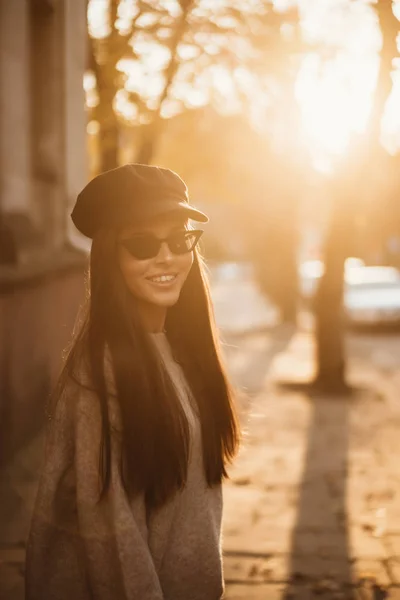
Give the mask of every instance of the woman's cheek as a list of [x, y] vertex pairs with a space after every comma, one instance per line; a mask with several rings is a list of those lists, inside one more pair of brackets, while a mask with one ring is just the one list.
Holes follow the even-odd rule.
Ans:
[[122, 274], [124, 278], [126, 284], [130, 291], [134, 293], [139, 291], [144, 282], [146, 274], [146, 269], [148, 268], [147, 261], [137, 261], [132, 258], [125, 255], [120, 258], [120, 265]]

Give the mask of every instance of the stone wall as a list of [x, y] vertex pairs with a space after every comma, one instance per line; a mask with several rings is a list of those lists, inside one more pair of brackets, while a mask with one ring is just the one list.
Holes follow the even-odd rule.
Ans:
[[73, 254], [64, 266], [57, 264], [54, 271], [50, 270], [23, 280], [0, 292], [0, 464], [5, 463], [20, 446], [25, 443], [42, 427], [45, 417], [44, 413], [46, 402], [54, 385], [61, 366], [62, 353], [69, 341], [78, 309], [83, 300], [84, 286], [84, 259]]
[[87, 181], [86, 120], [84, 105], [83, 77], [87, 60], [86, 0], [0, 0], [0, 462], [7, 460], [16, 448], [28, 440], [43, 423], [45, 402], [59, 370], [62, 351], [69, 340], [77, 309], [83, 296], [83, 282], [86, 254], [73, 249], [69, 214], [77, 194]]

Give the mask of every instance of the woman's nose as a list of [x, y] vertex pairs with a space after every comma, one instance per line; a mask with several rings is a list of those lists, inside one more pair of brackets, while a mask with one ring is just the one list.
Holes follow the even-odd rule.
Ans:
[[173, 255], [169, 248], [168, 244], [164, 241], [161, 245], [159, 252], [156, 258], [156, 262], [161, 263], [169, 262], [173, 259]]

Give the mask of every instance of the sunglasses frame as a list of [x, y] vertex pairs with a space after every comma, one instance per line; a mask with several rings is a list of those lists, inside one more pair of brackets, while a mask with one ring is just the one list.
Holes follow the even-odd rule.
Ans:
[[141, 234], [138, 234], [129, 238], [124, 239], [119, 242], [129, 253], [131, 256], [137, 260], [147, 260], [155, 257], [159, 254], [162, 244], [166, 243], [170, 252], [175, 256], [180, 256], [192, 252], [195, 248], [204, 232], [204, 230], [190, 229], [184, 232], [183, 231], [185, 237], [188, 236], [194, 236], [195, 238], [194, 242], [191, 248], [180, 253], [175, 253], [172, 249], [170, 245], [171, 239], [182, 232], [175, 232], [171, 234], [165, 238], [159, 238], [151, 234], [143, 234], [143, 237], [148, 236], [152, 238], [158, 242], [158, 248], [155, 254], [153, 254], [144, 258], [136, 256], [129, 247], [129, 242], [134, 239], [141, 237]]

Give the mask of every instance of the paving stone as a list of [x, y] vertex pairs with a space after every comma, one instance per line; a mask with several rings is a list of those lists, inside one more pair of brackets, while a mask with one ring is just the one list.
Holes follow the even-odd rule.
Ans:
[[290, 529], [281, 527], [276, 527], [272, 522], [269, 527], [261, 526], [254, 526], [248, 531], [248, 535], [244, 537], [242, 528], [236, 523], [236, 528], [225, 529], [223, 546], [225, 551], [229, 552], [257, 552], [263, 554], [282, 554], [289, 555], [291, 547], [291, 538]]
[[293, 535], [291, 553], [294, 555], [298, 554], [302, 556], [310, 555], [323, 558], [349, 559], [348, 540], [346, 530], [341, 531], [337, 529], [332, 530], [319, 528], [310, 531], [306, 530], [297, 529]]
[[367, 579], [373, 581], [382, 586], [388, 587], [392, 582], [385, 561], [368, 559], [356, 559], [352, 566], [352, 577], [354, 582], [364, 579]]
[[237, 556], [229, 555], [224, 557], [223, 563], [224, 567], [224, 575], [226, 583], [251, 583], [251, 584], [268, 582], [273, 583], [280, 583], [288, 581], [289, 577], [288, 565], [288, 561], [286, 556], [273, 555], [264, 557], [255, 555], [251, 556], [246, 556], [242, 554]]
[[385, 542], [387, 545], [388, 551], [390, 555], [391, 558], [396, 558], [400, 559], [400, 535], [395, 535], [387, 534], [389, 535], [385, 535]]
[[372, 527], [372, 531], [366, 531], [365, 528], [358, 526], [350, 526], [348, 531], [349, 549], [351, 556], [368, 559], [382, 559], [388, 557], [388, 553], [382, 538], [380, 537], [374, 537], [373, 533], [374, 529]]
[[5, 564], [0, 562], [0, 600], [24, 600], [24, 583], [23, 576], [20, 569], [17, 566]]
[[346, 557], [342, 558], [324, 558], [317, 555], [311, 556], [291, 556], [289, 559], [289, 578], [304, 580], [309, 580], [315, 582], [326, 579], [330, 580], [334, 580], [342, 584], [349, 584], [352, 580], [352, 564]]
[[387, 567], [393, 584], [400, 585], [400, 559], [398, 558], [391, 558], [386, 561]]
[[284, 590], [284, 586], [272, 584], [273, 585], [243, 585], [234, 584], [230, 585], [227, 585], [224, 597], [224, 600], [282, 600]]
[[[224, 600], [317, 600], [352, 600], [354, 599], [342, 592], [328, 591], [324, 592], [320, 591], [315, 591], [308, 585], [285, 586], [285, 585], [266, 584], [252, 585], [232, 584], [234, 585], [227, 585]], [[361, 600], [371, 600], [366, 598]]]
[[23, 546], [17, 547], [8, 547], [0, 546], [0, 564], [23, 564], [25, 560], [25, 549]]

